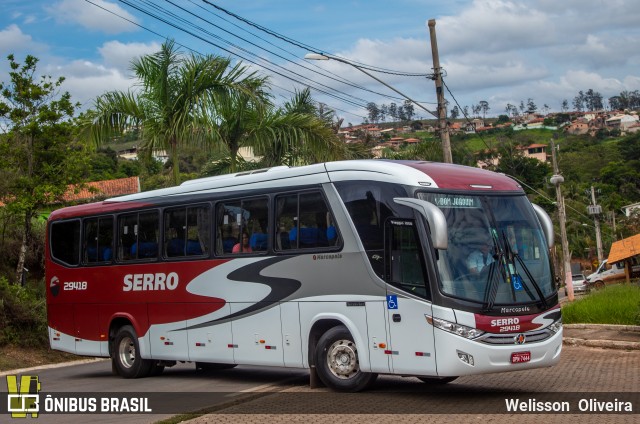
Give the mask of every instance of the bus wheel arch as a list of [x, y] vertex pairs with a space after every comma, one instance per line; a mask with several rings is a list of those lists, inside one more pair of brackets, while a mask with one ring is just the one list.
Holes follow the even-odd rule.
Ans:
[[332, 326], [321, 335], [316, 344], [313, 357], [318, 376], [325, 385], [335, 390], [349, 392], [357, 392], [365, 389], [375, 382], [377, 374], [362, 371], [360, 367], [360, 356], [353, 336], [347, 327], [341, 324]]
[[122, 377], [127, 378], [137, 378], [149, 376], [153, 371], [162, 371], [160, 370], [154, 370], [153, 361], [144, 359], [140, 355], [140, 348], [138, 340], [138, 336], [133, 326], [126, 319], [118, 320], [113, 322], [110, 328], [110, 351], [113, 369]]

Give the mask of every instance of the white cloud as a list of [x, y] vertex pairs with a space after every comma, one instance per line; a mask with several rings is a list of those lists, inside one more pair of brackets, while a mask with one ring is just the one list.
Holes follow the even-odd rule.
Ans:
[[99, 7], [82, 0], [63, 0], [45, 9], [53, 15], [57, 22], [64, 23], [75, 22], [90, 30], [103, 32], [109, 34], [114, 34], [138, 30], [136, 26], [117, 16], [120, 16], [130, 21], [139, 22], [136, 18], [118, 5], [104, 0], [93, 0]]
[[134, 88], [135, 80], [129, 70], [131, 60], [142, 55], [159, 51], [160, 43], [124, 43], [114, 40], [104, 43], [98, 50], [102, 59], [98, 62], [84, 59], [80, 59], [48, 66], [45, 70], [48, 74], [65, 77], [63, 89], [69, 92], [72, 96], [73, 100], [82, 103], [83, 109], [90, 108], [95, 98], [107, 91], [126, 91]]
[[141, 56], [154, 53], [160, 50], [161, 44], [156, 42], [146, 43], [125, 43], [115, 40], [104, 43], [101, 47], [98, 48], [98, 49], [103, 59], [104, 65], [117, 68], [119, 70], [124, 73], [128, 72], [132, 60]]
[[44, 46], [38, 43], [34, 42], [31, 36], [25, 33], [15, 24], [12, 24], [0, 31], [0, 55], [5, 56], [10, 53], [18, 53], [22, 51], [40, 51], [44, 49]]

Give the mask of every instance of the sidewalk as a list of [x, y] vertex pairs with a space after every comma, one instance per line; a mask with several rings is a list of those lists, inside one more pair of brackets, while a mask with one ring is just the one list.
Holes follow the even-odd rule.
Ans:
[[616, 349], [631, 350], [640, 350], [640, 326], [609, 325], [601, 324], [563, 324], [563, 331], [564, 336], [563, 340], [564, 344], [569, 345]]

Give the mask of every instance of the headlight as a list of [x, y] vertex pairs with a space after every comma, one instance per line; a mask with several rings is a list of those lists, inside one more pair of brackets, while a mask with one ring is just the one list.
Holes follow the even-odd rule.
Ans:
[[548, 329], [555, 334], [555, 333], [559, 332], [562, 328], [562, 319], [560, 318], [549, 326]]
[[451, 322], [438, 318], [433, 317], [425, 314], [426, 321], [431, 325], [435, 327], [468, 339], [474, 339], [484, 334], [485, 332], [480, 330], [455, 323]]

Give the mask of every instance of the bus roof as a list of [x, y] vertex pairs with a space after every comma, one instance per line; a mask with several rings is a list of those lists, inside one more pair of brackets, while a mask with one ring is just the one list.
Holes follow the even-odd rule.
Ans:
[[254, 190], [283, 187], [290, 187], [321, 184], [330, 182], [362, 180], [387, 182], [429, 188], [434, 188], [473, 191], [501, 191], [522, 192], [520, 185], [512, 179], [502, 174], [466, 166], [423, 161], [360, 160], [330, 162], [290, 168], [284, 166], [185, 181], [182, 185], [112, 198], [101, 202], [64, 208], [53, 212], [49, 219], [56, 219], [87, 214], [112, 212], [135, 206], [143, 206], [155, 204], [154, 199], [188, 195], [201, 195], [242, 190]]

